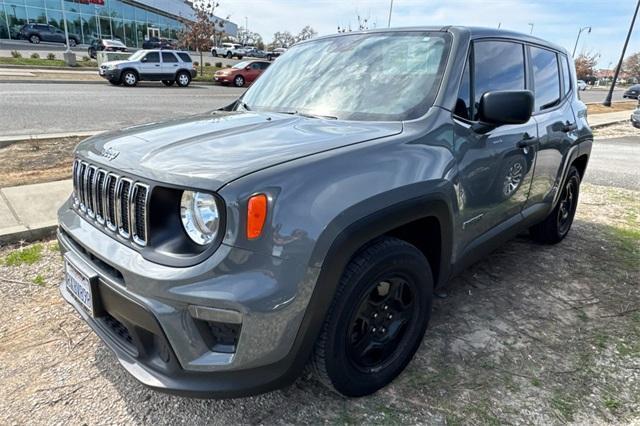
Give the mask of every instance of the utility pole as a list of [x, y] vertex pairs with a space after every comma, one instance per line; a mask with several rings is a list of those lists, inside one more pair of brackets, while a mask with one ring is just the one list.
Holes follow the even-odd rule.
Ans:
[[640, 0], [638, 0], [636, 7], [635, 12], [631, 21], [630, 27], [624, 44], [620, 59], [617, 66], [608, 94], [603, 103], [604, 106], [610, 107], [611, 105], [614, 88], [621, 68], [626, 50], [630, 37], [632, 33], [636, 18], [638, 14], [638, 10], [640, 9]]
[[575, 45], [573, 51], [572, 57], [576, 58], [575, 57], [575, 55], [578, 44], [581, 34], [584, 30], [588, 30], [588, 33], [589, 35], [592, 29], [589, 25], [588, 27], [584, 27], [579, 30]]
[[63, 54], [65, 62], [68, 66], [76, 66], [76, 59], [75, 55], [71, 50], [69, 40], [68, 26], [67, 21], [65, 8], [64, 4], [64, 0], [60, 0], [63, 20], [64, 24], [65, 37], [66, 43], [66, 49]]
[[390, 5], [388, 19], [388, 28], [390, 28], [391, 19], [393, 6], [393, 0], [390, 0]]

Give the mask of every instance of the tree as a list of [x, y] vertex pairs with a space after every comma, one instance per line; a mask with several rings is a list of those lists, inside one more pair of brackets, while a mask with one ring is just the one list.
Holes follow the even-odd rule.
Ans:
[[310, 39], [317, 36], [318, 32], [311, 27], [312, 26], [307, 25], [301, 30], [299, 34], [295, 37], [297, 42], [305, 40]]
[[623, 68], [626, 73], [629, 74], [629, 77], [640, 79], [640, 51], [632, 54], [626, 58], [623, 64]]
[[273, 37], [272, 48], [287, 48], [296, 43], [296, 39], [288, 30], [283, 32], [278, 32], [274, 33]]
[[219, 6], [218, 2], [206, 0], [195, 0], [193, 4], [195, 11], [195, 21], [189, 21], [185, 22], [185, 29], [178, 34], [180, 44], [188, 48], [199, 52], [200, 56], [201, 75], [203, 72], [203, 51], [209, 51], [212, 41], [215, 37], [216, 32], [224, 32], [224, 21], [219, 19], [214, 16], [215, 9]]
[[243, 27], [239, 27], [237, 34], [237, 40], [244, 45], [252, 45], [259, 49], [264, 49], [264, 43], [262, 37], [259, 33], [253, 32], [248, 30]]
[[597, 62], [600, 57], [600, 53], [592, 53], [588, 52], [586, 53], [581, 53], [575, 60], [576, 72], [578, 79], [585, 79], [594, 75]]

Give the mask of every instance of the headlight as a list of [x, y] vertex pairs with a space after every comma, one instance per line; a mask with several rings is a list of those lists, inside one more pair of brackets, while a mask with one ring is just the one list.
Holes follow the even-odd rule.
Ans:
[[215, 240], [219, 230], [220, 216], [214, 196], [207, 193], [188, 191], [184, 191], [181, 200], [181, 219], [185, 230], [191, 239], [196, 243], [200, 245], [205, 245], [209, 244]]

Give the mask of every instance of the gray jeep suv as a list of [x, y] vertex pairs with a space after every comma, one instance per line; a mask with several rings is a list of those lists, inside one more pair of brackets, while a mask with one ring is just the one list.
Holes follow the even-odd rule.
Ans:
[[63, 296], [115, 354], [124, 368], [142, 383], [158, 390], [202, 397], [233, 397], [268, 391], [290, 383], [309, 365], [322, 382], [346, 396], [367, 395], [388, 384], [402, 371], [420, 345], [430, 317], [433, 291], [519, 231], [528, 230], [534, 242], [558, 244], [570, 229], [593, 140], [584, 105], [577, 97], [575, 71], [566, 50], [534, 37], [494, 29], [430, 27], [356, 32], [302, 41], [269, 68], [236, 102], [221, 110], [179, 120], [143, 125], [92, 137], [77, 146], [73, 168], [75, 191], [59, 212], [59, 237], [67, 273], [60, 289]]

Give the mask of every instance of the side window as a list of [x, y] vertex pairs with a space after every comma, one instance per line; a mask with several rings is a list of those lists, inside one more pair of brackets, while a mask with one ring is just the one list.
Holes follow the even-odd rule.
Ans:
[[525, 90], [525, 71], [524, 46], [518, 43], [502, 41], [481, 41], [474, 43], [474, 91], [473, 95], [474, 109], [474, 120], [477, 120], [477, 113], [480, 100], [483, 94], [490, 91], [505, 90]]
[[565, 97], [571, 90], [572, 86], [571, 75], [567, 57], [564, 55], [559, 56], [560, 60], [562, 69], [563, 81], [563, 88], [564, 88], [563, 92]]
[[259, 63], [254, 63], [250, 65], [253, 70], [257, 70], [261, 69], [261, 67]]
[[556, 53], [552, 51], [535, 47], [530, 47], [530, 51], [535, 90], [535, 111], [541, 111], [553, 107], [559, 103], [560, 99], [560, 77]]
[[262, 63], [261, 64], [261, 69], [266, 70], [270, 65], [270, 63], [264, 62]]
[[160, 56], [158, 52], [150, 52], [146, 54], [145, 58], [147, 63], [159, 63], [160, 61]]
[[178, 56], [182, 59], [183, 62], [192, 62], [190, 55], [186, 53], [181, 53], [183, 52], [179, 53], [178, 52]]
[[466, 62], [460, 86], [454, 111], [455, 115], [466, 120], [470, 120], [472, 115], [471, 100], [471, 86], [470, 63], [471, 58], [469, 57]]
[[162, 52], [162, 61], [165, 63], [174, 63], [178, 62], [178, 60], [173, 53], [169, 52]]

